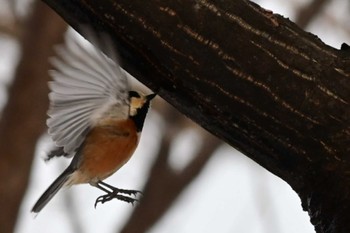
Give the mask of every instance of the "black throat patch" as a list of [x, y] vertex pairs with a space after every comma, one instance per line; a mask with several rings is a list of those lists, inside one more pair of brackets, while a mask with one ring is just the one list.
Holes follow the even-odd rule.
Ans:
[[136, 126], [137, 132], [141, 132], [144, 124], [145, 118], [147, 114], [150, 104], [150, 103], [148, 100], [141, 108], [137, 109], [137, 112], [134, 116], [130, 116], [130, 120], [131, 118], [134, 122]]

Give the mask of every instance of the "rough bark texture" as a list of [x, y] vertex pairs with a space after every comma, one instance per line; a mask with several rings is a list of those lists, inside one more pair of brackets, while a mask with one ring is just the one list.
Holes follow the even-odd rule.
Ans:
[[302, 30], [287, 19], [261, 8], [255, 4], [244, 0], [192, 0], [135, 1], [123, 0], [114, 1], [74, 0], [44, 0], [74, 27], [78, 29], [81, 24], [91, 25], [96, 30], [110, 34], [114, 39], [120, 55], [123, 67], [134, 76], [157, 92], [180, 111], [263, 166], [289, 183], [301, 197], [303, 208], [308, 211], [318, 233], [350, 232], [350, 187], [349, 183], [350, 141], [350, 52], [337, 50], [324, 44], [315, 36]]
[[20, 42], [21, 46], [21, 56], [16, 72], [13, 83], [9, 90], [8, 102], [2, 113], [0, 124], [0, 175], [2, 182], [0, 186], [0, 207], [2, 211], [0, 213], [0, 232], [5, 233], [10, 233], [14, 232], [15, 225], [21, 202], [26, 190], [27, 186], [36, 143], [41, 134], [44, 132], [47, 106], [48, 105], [47, 96], [48, 91], [47, 84], [48, 76], [47, 71], [49, 67], [48, 62], [49, 55], [52, 54], [52, 45], [61, 40], [63, 32], [67, 27], [63, 20], [60, 18], [45, 5], [41, 1], [34, 4], [33, 11], [26, 25]]

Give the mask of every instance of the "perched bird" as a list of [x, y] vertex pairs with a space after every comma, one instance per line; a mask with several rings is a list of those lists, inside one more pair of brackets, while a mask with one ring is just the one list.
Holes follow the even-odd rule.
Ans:
[[126, 75], [120, 68], [115, 57], [109, 58], [98, 49], [90, 44], [81, 44], [74, 36], [67, 34], [65, 45], [56, 48], [57, 56], [50, 61], [55, 69], [50, 72], [53, 79], [49, 84], [51, 91], [49, 95], [50, 103], [47, 122], [49, 134], [58, 148], [50, 153], [49, 158], [56, 156], [74, 157], [70, 164], [42, 195], [31, 210], [35, 213], [40, 212], [44, 207], [62, 187], [68, 187], [75, 184], [87, 183], [102, 190], [107, 193], [96, 199], [95, 206], [99, 202], [103, 203], [114, 198], [134, 204], [135, 199], [126, 195], [136, 195], [139, 191], [119, 189], [107, 184], [103, 180], [111, 175], [124, 165], [130, 158], [136, 149], [150, 103], [156, 94], [145, 95], [130, 90]]

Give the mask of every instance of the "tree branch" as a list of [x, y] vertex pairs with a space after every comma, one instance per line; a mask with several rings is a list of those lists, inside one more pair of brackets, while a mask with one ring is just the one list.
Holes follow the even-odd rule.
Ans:
[[326, 45], [315, 36], [302, 30], [287, 19], [263, 9], [251, 2], [244, 0], [222, 0], [136, 1], [120, 0], [116, 1], [70, 0], [44, 0], [74, 27], [78, 29], [83, 24], [88, 24], [97, 31], [110, 34], [114, 40], [120, 54], [123, 67], [134, 76], [157, 92], [181, 112], [249, 157], [290, 184], [300, 195], [304, 209], [308, 211], [318, 232], [347, 232], [350, 228], [349, 178], [350, 126], [350, 57], [348, 52], [337, 50]]
[[312, 0], [311, 2], [304, 7], [300, 9], [296, 17], [296, 24], [298, 25], [302, 28], [306, 28], [309, 24], [325, 7], [330, 1], [331, 0]]

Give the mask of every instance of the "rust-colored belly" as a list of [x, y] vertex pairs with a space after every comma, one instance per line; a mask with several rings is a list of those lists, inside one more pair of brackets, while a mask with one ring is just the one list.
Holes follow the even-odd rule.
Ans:
[[[81, 162], [78, 169], [81, 175], [85, 177], [85, 182], [96, 182], [104, 179], [111, 175], [127, 162], [134, 152], [138, 143], [138, 137], [134, 122], [128, 120], [123, 122], [119, 121], [110, 122], [106, 125], [95, 127], [87, 136], [82, 154]], [[84, 182], [84, 178], [80, 181]]]

